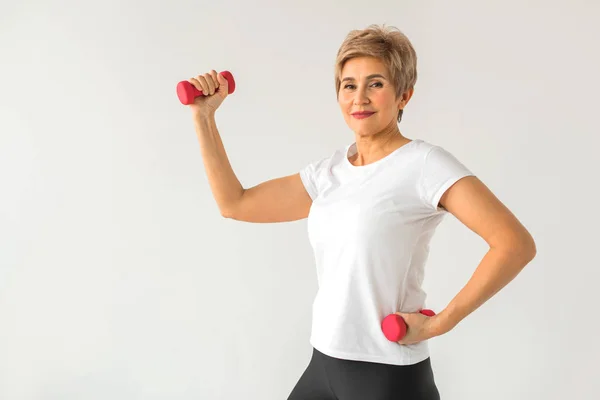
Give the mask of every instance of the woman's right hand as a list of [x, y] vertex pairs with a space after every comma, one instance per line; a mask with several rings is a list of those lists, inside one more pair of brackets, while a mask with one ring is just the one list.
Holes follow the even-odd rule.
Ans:
[[213, 70], [209, 72], [192, 78], [191, 77], [188, 81], [199, 90], [203, 91], [203, 95], [196, 97], [194, 101], [190, 106], [192, 112], [196, 115], [210, 115], [214, 113], [222, 103], [224, 99], [228, 96], [228, 82], [222, 75]]

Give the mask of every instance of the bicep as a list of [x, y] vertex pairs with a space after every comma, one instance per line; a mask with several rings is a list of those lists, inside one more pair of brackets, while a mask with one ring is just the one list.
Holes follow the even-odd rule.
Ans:
[[475, 176], [467, 176], [457, 181], [441, 196], [440, 205], [454, 216], [466, 226], [481, 237], [492, 247], [509, 247], [513, 250], [525, 250], [535, 252], [535, 246], [531, 235], [515, 216], [494, 194], [482, 181]]
[[263, 182], [255, 186], [245, 190], [237, 203], [233, 208], [228, 216], [232, 219], [249, 222], [263, 223], [284, 222], [299, 220], [307, 217], [312, 204], [312, 200], [304, 186], [299, 173], [296, 173], [291, 175], [273, 179]]

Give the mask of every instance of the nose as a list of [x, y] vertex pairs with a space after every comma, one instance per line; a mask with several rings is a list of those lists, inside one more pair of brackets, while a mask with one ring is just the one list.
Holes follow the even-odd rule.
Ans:
[[366, 104], [370, 102], [366, 93], [366, 89], [362, 88], [355, 91], [354, 102], [355, 105]]

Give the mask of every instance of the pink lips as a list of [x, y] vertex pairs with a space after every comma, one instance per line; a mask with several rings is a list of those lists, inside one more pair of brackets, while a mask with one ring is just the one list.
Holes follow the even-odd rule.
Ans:
[[352, 116], [358, 119], [363, 119], [367, 118], [375, 113], [369, 112], [366, 113], [356, 113], [352, 114]]

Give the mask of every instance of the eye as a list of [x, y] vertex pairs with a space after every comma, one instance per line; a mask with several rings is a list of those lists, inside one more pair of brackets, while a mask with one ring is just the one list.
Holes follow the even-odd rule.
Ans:
[[[371, 86], [375, 85], [379, 85], [379, 87], [382, 87], [383, 85], [381, 82], [378, 81], [374, 82]], [[355, 87], [354, 86], [353, 84], [348, 84], [344, 86], [344, 89], [347, 89], [351, 87]]]

